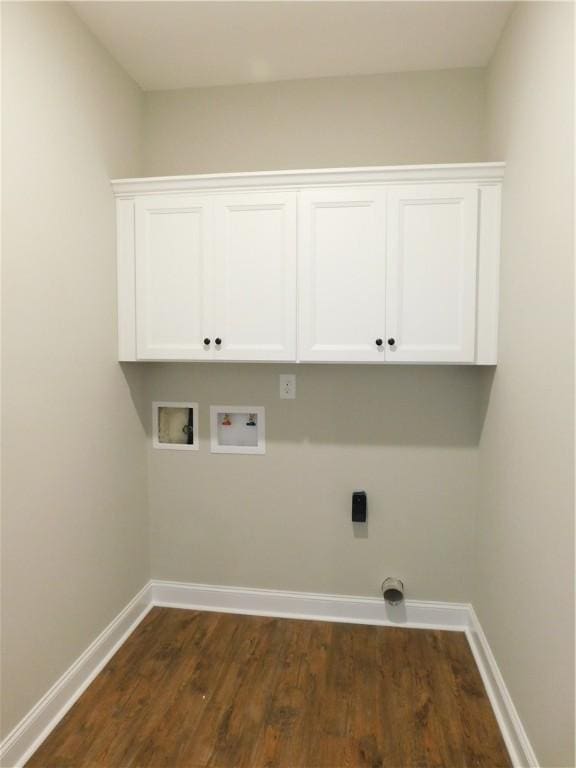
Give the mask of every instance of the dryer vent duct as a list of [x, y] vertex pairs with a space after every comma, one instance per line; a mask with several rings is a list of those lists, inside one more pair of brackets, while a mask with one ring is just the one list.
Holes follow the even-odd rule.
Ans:
[[386, 602], [392, 605], [399, 605], [404, 599], [404, 586], [402, 581], [396, 578], [391, 577], [387, 577], [383, 582], [381, 586], [383, 597]]

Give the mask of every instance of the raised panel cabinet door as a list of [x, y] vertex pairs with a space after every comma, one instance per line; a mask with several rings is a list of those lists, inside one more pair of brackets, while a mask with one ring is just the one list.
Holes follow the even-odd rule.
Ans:
[[478, 191], [475, 184], [420, 184], [392, 187], [388, 194], [388, 212], [386, 358], [387, 362], [418, 362], [473, 363], [475, 358], [476, 281], [477, 259]]
[[211, 268], [213, 275], [211, 301], [213, 308], [214, 360], [275, 361], [296, 361], [296, 193], [248, 193], [214, 195], [214, 236]]
[[299, 359], [303, 361], [334, 362], [380, 362], [384, 361], [385, 319], [385, 268], [386, 191], [382, 188], [372, 187], [345, 188], [302, 190], [299, 205]]
[[206, 198], [188, 195], [157, 195], [137, 198], [135, 208], [136, 296], [136, 323], [137, 357], [143, 360], [201, 360], [210, 359], [213, 344], [205, 345], [204, 340], [209, 332], [208, 306], [206, 300], [208, 289], [207, 261], [208, 249], [210, 206]]

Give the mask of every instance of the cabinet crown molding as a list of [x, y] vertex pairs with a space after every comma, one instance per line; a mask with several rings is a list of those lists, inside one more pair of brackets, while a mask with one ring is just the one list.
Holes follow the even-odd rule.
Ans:
[[472, 163], [382, 166], [271, 171], [150, 177], [111, 180], [115, 197], [122, 198], [161, 193], [181, 193], [193, 191], [214, 191], [251, 189], [298, 188], [304, 186], [328, 186], [395, 183], [448, 182], [463, 180], [481, 183], [500, 183], [504, 176], [505, 162]]

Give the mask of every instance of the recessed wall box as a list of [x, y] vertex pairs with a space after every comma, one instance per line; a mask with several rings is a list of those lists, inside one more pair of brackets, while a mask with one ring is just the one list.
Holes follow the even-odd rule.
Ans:
[[265, 454], [265, 408], [258, 406], [210, 406], [211, 436], [211, 452], [215, 453], [260, 454]]
[[198, 403], [180, 402], [153, 402], [153, 444], [155, 448], [178, 450], [198, 450]]

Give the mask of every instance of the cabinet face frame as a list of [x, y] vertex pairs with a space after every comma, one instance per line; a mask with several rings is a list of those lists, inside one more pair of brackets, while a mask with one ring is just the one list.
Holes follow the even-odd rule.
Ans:
[[121, 198], [116, 201], [116, 224], [117, 296], [118, 341], [118, 361], [137, 361], [136, 336], [136, 276], [135, 253], [135, 198]]
[[497, 364], [498, 344], [499, 295], [500, 271], [501, 223], [502, 187], [501, 183], [483, 183], [478, 185], [479, 193], [478, 261], [477, 284], [476, 349], [476, 357], [475, 361], [477, 365], [493, 365]]

